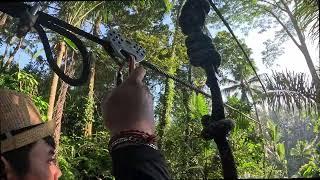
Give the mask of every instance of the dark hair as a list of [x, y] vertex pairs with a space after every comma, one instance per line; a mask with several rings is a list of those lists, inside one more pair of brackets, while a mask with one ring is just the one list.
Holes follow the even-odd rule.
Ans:
[[[29, 154], [32, 148], [35, 144], [36, 142], [29, 144], [20, 148], [10, 151], [6, 152], [0, 155], [2, 156], [9, 162], [15, 173], [18, 177], [23, 177], [29, 170]], [[44, 141], [49, 145], [54, 148], [55, 148], [55, 144], [54, 140], [52, 136], [48, 136], [43, 138]], [[1, 160], [0, 163], [0, 169], [1, 171], [0, 176], [0, 180], [7, 180], [4, 168], [4, 164]], [[22, 132], [37, 126], [41, 124], [31, 126], [17, 130], [12, 132], [13, 135], [18, 134]]]

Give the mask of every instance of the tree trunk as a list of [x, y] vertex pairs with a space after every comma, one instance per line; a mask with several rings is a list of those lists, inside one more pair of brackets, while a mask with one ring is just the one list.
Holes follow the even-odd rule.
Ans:
[[[94, 96], [94, 91], [95, 73], [95, 64], [96, 58], [95, 60], [95, 55], [91, 55], [90, 61], [91, 59], [91, 65], [89, 81], [89, 89], [87, 101], [85, 109], [84, 119], [85, 121], [84, 135], [85, 137], [89, 137], [92, 136], [92, 123], [94, 119], [94, 109], [95, 105]], [[99, 36], [99, 32], [101, 20], [102, 19], [100, 15], [96, 20], [94, 25], [92, 29], [93, 29], [93, 33], [95, 36]]]
[[[63, 113], [64, 105], [66, 100], [66, 96], [68, 89], [70, 86], [70, 85], [62, 81], [58, 98], [57, 103], [54, 109], [54, 115], [52, 119], [53, 120], [57, 123], [56, 124], [54, 135], [54, 139], [56, 144], [56, 152], [58, 149], [61, 131], [61, 125]], [[72, 53], [71, 62], [66, 71], [66, 73], [68, 76], [72, 76], [74, 74], [75, 70], [74, 65], [75, 67], [74, 52]]]
[[14, 49], [12, 53], [10, 53], [10, 55], [8, 59], [3, 66], [4, 69], [7, 69], [11, 64], [14, 58], [14, 57], [20, 48], [24, 39], [25, 38], [21, 38], [19, 42], [15, 48]]
[[165, 88], [164, 99], [163, 103], [163, 107], [159, 121], [158, 128], [158, 143], [159, 149], [161, 149], [163, 144], [163, 136], [166, 128], [170, 121], [170, 115], [172, 111], [174, 94], [175, 94], [174, 89], [174, 81], [171, 79], [167, 78]]
[[[48, 115], [48, 120], [52, 120], [53, 113], [55, 101], [57, 89], [58, 81], [59, 78], [58, 75], [53, 72], [53, 76], [52, 83], [50, 88], [49, 103], [47, 117]], [[59, 46], [57, 60], [57, 65], [60, 67], [62, 60], [63, 57], [65, 53], [66, 49], [65, 43], [63, 41], [59, 43]]]
[[95, 69], [95, 58], [91, 58], [91, 66], [89, 84], [89, 89], [87, 101], [85, 109], [84, 120], [85, 118], [85, 123], [84, 136], [86, 137], [90, 137], [92, 134], [92, 123], [94, 119], [94, 108], [95, 104], [94, 97], [94, 87]]
[[0, 27], [4, 26], [6, 23], [8, 16], [7, 14], [3, 13], [1, 13], [1, 14], [0, 18], [1, 16], [0, 21]]
[[301, 43], [299, 47], [299, 44], [298, 47], [304, 56], [308, 67], [311, 74], [312, 79], [315, 84], [316, 90], [316, 97], [317, 109], [319, 115], [320, 113], [320, 78], [313, 63], [312, 59], [309, 52], [305, 41], [305, 37], [302, 30], [301, 30], [299, 26], [296, 18], [292, 12], [291, 12], [287, 3], [283, 0], [281, 0], [282, 4], [283, 4], [296, 32], [300, 42]]
[[[163, 137], [164, 133], [167, 126], [170, 121], [170, 115], [172, 110], [173, 104], [173, 100], [175, 92], [174, 91], [174, 81], [171, 79], [167, 78], [166, 81], [164, 97], [163, 106], [162, 112], [159, 119], [159, 123], [157, 128], [158, 140], [158, 145], [159, 149], [161, 149], [163, 144], [162, 145]], [[178, 20], [182, 7], [182, 1], [180, 4], [180, 8], [177, 10], [174, 35], [173, 34], [173, 39], [171, 47], [170, 59], [174, 61], [175, 55], [175, 51], [177, 38], [178, 30], [177, 31], [178, 25]], [[168, 71], [169, 74], [174, 74], [176, 70], [175, 68], [170, 67]], [[172, 3], [175, 4], [175, 1]]]
[[[185, 118], [186, 122], [185, 137], [185, 142], [189, 142], [189, 133], [190, 135], [189, 128], [189, 123], [190, 123], [192, 119], [191, 120], [192, 115], [191, 117], [191, 111], [189, 105], [190, 101], [191, 103], [192, 94], [189, 93], [191, 92], [187, 90], [189, 89], [186, 89], [183, 91], [184, 105], [186, 109], [186, 120]], [[188, 72], [188, 82], [193, 85], [191, 78], [192, 78], [192, 67], [189, 63]]]

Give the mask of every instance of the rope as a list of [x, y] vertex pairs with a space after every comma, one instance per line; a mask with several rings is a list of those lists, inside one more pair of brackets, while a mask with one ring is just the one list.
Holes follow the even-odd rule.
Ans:
[[207, 78], [206, 84], [210, 89], [212, 98], [212, 111], [211, 115], [206, 115], [202, 117], [202, 123], [203, 129], [201, 133], [202, 138], [206, 140], [211, 140], [213, 139], [217, 146], [220, 156], [223, 173], [223, 177], [227, 179], [237, 179], [237, 170], [232, 150], [227, 137], [234, 126], [233, 121], [225, 118], [224, 107], [222, 96], [216, 75], [221, 61], [221, 57], [215, 48], [210, 37], [203, 32], [206, 17], [210, 10], [210, 6], [207, 0], [188, 0], [183, 7], [179, 19], [179, 24], [183, 33], [187, 36], [185, 42], [190, 63], [192, 66], [200, 67], [205, 70]]

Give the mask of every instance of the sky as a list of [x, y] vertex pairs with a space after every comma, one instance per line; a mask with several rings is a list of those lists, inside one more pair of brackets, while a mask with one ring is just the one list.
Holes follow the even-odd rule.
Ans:
[[[306, 73], [310, 76], [310, 72], [306, 63], [305, 59], [303, 55], [296, 45], [290, 40], [286, 41], [282, 46], [284, 49], [284, 54], [278, 57], [275, 62], [275, 65], [272, 66], [272, 68], [267, 68], [263, 65], [261, 52], [264, 50], [263, 42], [270, 38], [272, 39], [275, 31], [272, 30], [259, 34], [256, 30], [249, 33], [247, 37], [244, 37], [246, 43], [253, 51], [252, 57], [256, 61], [258, 68], [260, 72], [265, 72], [270, 73], [271, 70], [281, 71], [286, 69], [297, 72], [302, 72]], [[315, 65], [319, 65], [319, 50], [315, 44], [308, 42], [308, 48]]]
[[[258, 74], [265, 73], [269, 74], [273, 71], [284, 71], [286, 70], [305, 73], [310, 76], [310, 72], [307, 65], [303, 55], [296, 45], [295, 45], [291, 39], [283, 43], [281, 47], [285, 48], [284, 49], [284, 54], [277, 57], [273, 66], [267, 68], [262, 61], [262, 52], [265, 48], [263, 42], [269, 39], [274, 39], [274, 34], [279, 29], [275, 28], [274, 29], [270, 29], [260, 34], [257, 29], [253, 29], [246, 35], [239, 30], [234, 30], [235, 35], [240, 39], [244, 40], [248, 47], [252, 49], [252, 54], [251, 56], [254, 60], [257, 66], [258, 70]], [[314, 63], [317, 66], [319, 66], [319, 45], [311, 43], [308, 39], [307, 44], [308, 48]], [[209, 28], [210, 26], [208, 24], [209, 31], [213, 37], [220, 30]], [[222, 30], [227, 30], [226, 28], [222, 28]]]

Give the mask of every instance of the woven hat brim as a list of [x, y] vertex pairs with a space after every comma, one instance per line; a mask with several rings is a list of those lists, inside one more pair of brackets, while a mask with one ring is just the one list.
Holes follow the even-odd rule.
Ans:
[[1, 153], [4, 153], [12, 150], [17, 149], [26, 145], [30, 144], [50, 135], [53, 135], [55, 128], [55, 121], [52, 120], [45, 123], [28, 130], [25, 131], [21, 133], [17, 134], [2, 141], [1, 142]]

